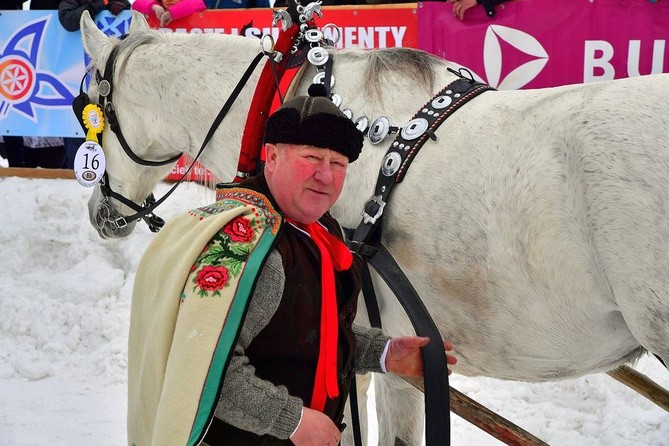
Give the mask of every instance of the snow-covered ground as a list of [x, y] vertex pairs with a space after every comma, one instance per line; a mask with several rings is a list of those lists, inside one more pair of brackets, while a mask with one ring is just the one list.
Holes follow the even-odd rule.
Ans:
[[[142, 223], [127, 240], [101, 240], [88, 222], [86, 204], [90, 191], [73, 180], [44, 180], [7, 177], [0, 180], [0, 446], [77, 446], [81, 445], [116, 446], [125, 444], [125, 419], [126, 347], [131, 289], [138, 260], [153, 236]], [[606, 375], [596, 375], [555, 383], [530, 384], [481, 378], [474, 379], [453, 375], [451, 385], [552, 445], [654, 446], [669, 445], [669, 414]], [[185, 184], [159, 209], [158, 215], [167, 219], [179, 212], [211, 202], [215, 193], [198, 185]], [[502, 444], [454, 415], [452, 421], [452, 444], [472, 446]], [[636, 368], [667, 388], [669, 384], [669, 373], [652, 358], [643, 358]], [[168, 188], [162, 184], [156, 193], [160, 197]]]

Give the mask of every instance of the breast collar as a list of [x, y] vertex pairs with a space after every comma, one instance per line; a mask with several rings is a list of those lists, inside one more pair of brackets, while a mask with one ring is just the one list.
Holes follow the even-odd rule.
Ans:
[[[374, 193], [370, 199], [366, 202], [362, 214], [362, 220], [359, 224], [350, 243], [353, 250], [364, 256], [372, 235], [380, 224], [380, 220], [394, 186], [402, 181], [409, 167], [417, 154], [428, 138], [436, 141], [437, 137], [435, 132], [440, 125], [459, 108], [485, 91], [494, 90], [491, 86], [474, 80], [470, 73], [466, 70], [457, 71], [448, 69], [460, 77], [442, 89], [415, 114], [408, 124], [401, 128], [388, 149], [381, 165]], [[380, 240], [380, 234], [374, 238]], [[470, 75], [465, 77], [464, 72]]]

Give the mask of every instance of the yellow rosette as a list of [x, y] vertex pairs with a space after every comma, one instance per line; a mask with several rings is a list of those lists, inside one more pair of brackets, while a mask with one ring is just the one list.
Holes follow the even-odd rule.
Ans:
[[92, 141], [99, 143], [97, 135], [103, 131], [104, 125], [104, 117], [101, 108], [95, 104], [88, 104], [84, 109], [82, 115], [84, 125], [87, 130], [86, 139], [88, 141]]

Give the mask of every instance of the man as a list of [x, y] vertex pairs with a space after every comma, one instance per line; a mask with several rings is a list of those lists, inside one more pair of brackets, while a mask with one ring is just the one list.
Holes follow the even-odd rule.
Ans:
[[[411, 336], [390, 339], [379, 330], [353, 325], [360, 286], [359, 263], [342, 241], [340, 225], [327, 213], [342, 191], [348, 164], [356, 160], [362, 148], [362, 133], [328, 98], [300, 96], [284, 103], [268, 120], [265, 131], [266, 159], [265, 172], [240, 184], [231, 184], [221, 190], [217, 202], [172, 220], [163, 228], [142, 258], [136, 276], [131, 313], [128, 365], [128, 419], [129, 445], [202, 444], [213, 446], [337, 445], [341, 437], [343, 411], [354, 372], [390, 372], [405, 376], [422, 376], [420, 350], [430, 339]], [[448, 364], [455, 364], [455, 357], [448, 355]], [[445, 351], [453, 346], [444, 342]]]
[[[334, 236], [331, 242], [340, 244], [339, 248], [349, 253], [341, 239], [341, 228], [328, 212], [342, 191], [348, 164], [357, 159], [362, 147], [362, 133], [328, 98], [301, 96], [287, 102], [268, 119], [265, 135], [266, 159], [264, 174], [241, 185], [263, 192], [274, 201], [288, 222], [276, 247], [277, 255], [270, 256], [265, 269], [272, 268], [282, 278], [274, 281], [285, 284], [265, 295], [254, 294], [238, 346], [224, 381], [222, 395], [213, 425], [205, 439], [208, 444], [243, 445], [257, 444], [336, 445], [341, 440], [340, 426], [350, 381], [353, 377], [352, 363], [354, 357], [357, 370], [383, 372], [380, 361], [385, 345], [390, 344], [384, 363], [386, 371], [406, 376], [422, 375], [419, 347], [429, 342], [426, 338], [409, 337], [389, 340], [378, 330], [366, 329], [352, 325], [360, 283], [357, 261], [347, 271], [337, 271], [338, 342], [337, 375], [339, 379], [337, 396], [327, 396], [324, 406], [314, 408], [314, 374], [318, 368], [319, 336], [314, 336], [322, 322], [321, 255], [314, 241], [313, 227]], [[263, 318], [262, 329], [248, 329], [249, 322]], [[455, 358], [449, 355], [449, 363], [455, 364]], [[296, 355], [292, 352], [298, 348], [301, 353]]]

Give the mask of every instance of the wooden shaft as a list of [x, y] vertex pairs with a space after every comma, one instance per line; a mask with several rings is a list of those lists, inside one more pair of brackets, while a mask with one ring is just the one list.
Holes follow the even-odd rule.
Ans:
[[[488, 409], [484, 406], [455, 389], [451, 387], [449, 388], [451, 411], [467, 421], [468, 421], [492, 436], [508, 445], [519, 446], [547, 446], [547, 444], [535, 436]], [[421, 391], [424, 391], [423, 382], [421, 378], [405, 378], [405, 380]]]
[[626, 365], [624, 365], [616, 369], [607, 373], [608, 375], [637, 392], [665, 410], [669, 412], [669, 391], [661, 386], [657, 384], [645, 375]]

